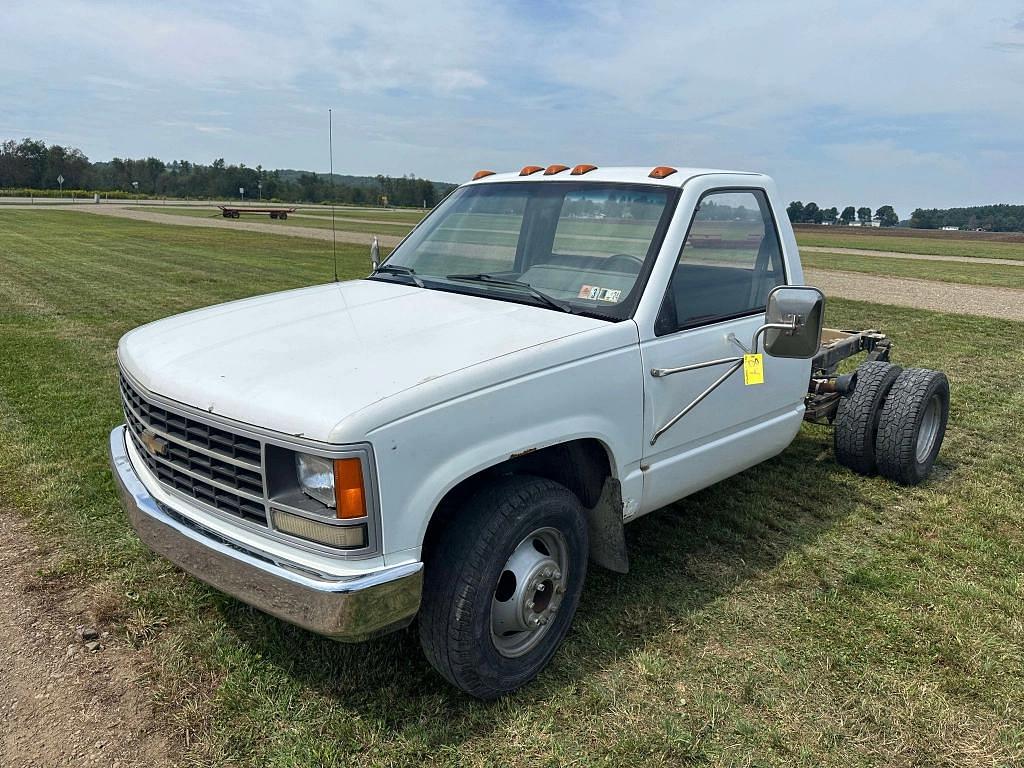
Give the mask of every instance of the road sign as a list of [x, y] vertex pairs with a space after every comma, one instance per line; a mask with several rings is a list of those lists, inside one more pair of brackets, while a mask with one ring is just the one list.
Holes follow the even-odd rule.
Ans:
[[62, 185], [65, 179], [64, 179], [63, 175], [58, 175], [57, 179], [58, 183], [58, 184]]
[[244, 187], [239, 187], [239, 193], [244, 195], [245, 190]]

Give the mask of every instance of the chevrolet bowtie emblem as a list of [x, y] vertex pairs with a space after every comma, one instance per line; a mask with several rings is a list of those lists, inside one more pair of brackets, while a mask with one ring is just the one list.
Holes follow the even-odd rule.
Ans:
[[140, 435], [140, 439], [150, 453], [156, 456], [163, 456], [166, 452], [168, 443], [149, 429], [145, 429]]

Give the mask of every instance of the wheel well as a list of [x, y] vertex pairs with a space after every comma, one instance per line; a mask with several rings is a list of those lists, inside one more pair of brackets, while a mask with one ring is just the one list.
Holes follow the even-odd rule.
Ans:
[[605, 481], [612, 474], [609, 454], [604, 444], [594, 438], [585, 438], [537, 449], [520, 452], [463, 480], [446, 494], [433, 513], [423, 541], [421, 558], [426, 561], [446, 523], [462, 508], [464, 502], [484, 483], [497, 477], [518, 474], [537, 476], [552, 480], [565, 486], [575, 494], [584, 508], [591, 509], [598, 503]]

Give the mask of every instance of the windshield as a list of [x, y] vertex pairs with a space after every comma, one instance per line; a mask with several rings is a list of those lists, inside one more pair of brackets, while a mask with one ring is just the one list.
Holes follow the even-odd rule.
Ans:
[[374, 278], [418, 283], [423, 287], [456, 291], [619, 319], [630, 316], [670, 217], [677, 190], [656, 186], [567, 182], [512, 182], [475, 185], [458, 189], [399, 246]]

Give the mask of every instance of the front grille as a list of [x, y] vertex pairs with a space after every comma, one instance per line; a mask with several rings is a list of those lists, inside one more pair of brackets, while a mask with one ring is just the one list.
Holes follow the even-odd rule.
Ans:
[[150, 470], [164, 484], [230, 515], [263, 525], [267, 524], [260, 442], [167, 409], [143, 398], [122, 375], [120, 383], [126, 421], [135, 446]]

